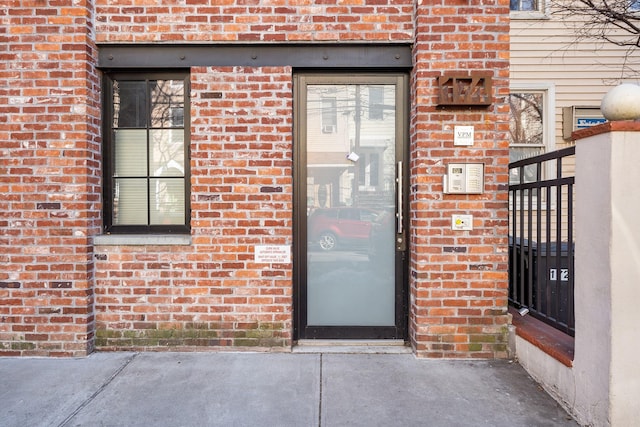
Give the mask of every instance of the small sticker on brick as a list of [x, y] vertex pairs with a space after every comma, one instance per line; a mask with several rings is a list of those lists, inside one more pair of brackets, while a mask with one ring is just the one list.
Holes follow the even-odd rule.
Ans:
[[255, 247], [254, 258], [255, 262], [259, 263], [282, 264], [287, 264], [291, 262], [291, 255], [290, 257], [291, 250], [289, 245], [258, 245]]

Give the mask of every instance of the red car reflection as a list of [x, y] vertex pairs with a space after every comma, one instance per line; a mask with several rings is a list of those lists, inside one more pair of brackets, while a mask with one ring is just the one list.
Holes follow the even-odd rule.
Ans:
[[341, 207], [337, 208], [323, 208], [315, 209], [310, 215], [308, 219], [308, 234], [309, 242], [313, 244], [318, 244], [321, 249], [326, 251], [330, 251], [340, 247], [365, 247], [367, 246], [372, 224], [377, 218], [379, 213], [372, 209], [352, 207]]

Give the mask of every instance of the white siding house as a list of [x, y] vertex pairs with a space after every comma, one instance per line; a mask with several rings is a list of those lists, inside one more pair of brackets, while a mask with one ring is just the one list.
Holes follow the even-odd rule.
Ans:
[[[626, 48], [599, 40], [578, 39], [577, 32], [584, 25], [580, 17], [563, 15], [551, 3], [540, 0], [539, 6], [533, 1], [512, 1], [510, 38], [511, 44], [510, 85], [512, 93], [539, 93], [543, 95], [542, 128], [545, 151], [559, 149], [571, 143], [565, 130], [563, 138], [563, 125], [571, 127], [570, 119], [572, 110], [584, 117], [598, 117], [600, 102], [608, 90], [621, 83], [640, 83], [640, 52], [628, 53]], [[514, 153], [511, 158], [522, 157]], [[563, 108], [566, 116], [563, 121]]]

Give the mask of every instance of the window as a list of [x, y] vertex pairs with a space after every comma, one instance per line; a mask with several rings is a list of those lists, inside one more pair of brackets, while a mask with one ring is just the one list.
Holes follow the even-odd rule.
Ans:
[[125, 233], [185, 233], [189, 231], [189, 126], [188, 77], [187, 73], [157, 74], [112, 74], [105, 77], [105, 194], [105, 228], [106, 232]]
[[629, 11], [634, 12], [639, 12], [640, 10], [640, 0], [630, 0], [629, 7]]
[[358, 171], [358, 184], [361, 190], [369, 189], [370, 190], [377, 188], [380, 182], [380, 156], [379, 152], [369, 152], [365, 149], [360, 150], [360, 157], [357, 163]]
[[538, 0], [510, 0], [510, 10], [515, 11], [538, 11]]
[[384, 117], [384, 86], [369, 86], [369, 120], [382, 120]]
[[549, 19], [549, 8], [550, 2], [547, 0], [510, 0], [511, 19]]
[[322, 98], [322, 133], [335, 133], [337, 129], [337, 102], [335, 98]]
[[[512, 90], [509, 96], [510, 112], [510, 162], [542, 154], [546, 151], [547, 135], [547, 92], [540, 90], [516, 91]], [[525, 182], [531, 181], [536, 179], [535, 167], [525, 171]], [[519, 177], [511, 175], [510, 182], [519, 182]]]

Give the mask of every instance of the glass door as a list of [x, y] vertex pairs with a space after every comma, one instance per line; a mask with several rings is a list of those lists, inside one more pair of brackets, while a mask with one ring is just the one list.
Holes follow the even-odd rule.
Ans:
[[405, 240], [407, 222], [404, 190], [405, 176], [405, 91], [406, 77], [401, 75], [328, 75], [305, 74], [296, 76], [296, 243], [296, 334], [298, 338], [357, 338], [361, 339], [404, 338], [406, 326], [406, 295], [404, 282]]

